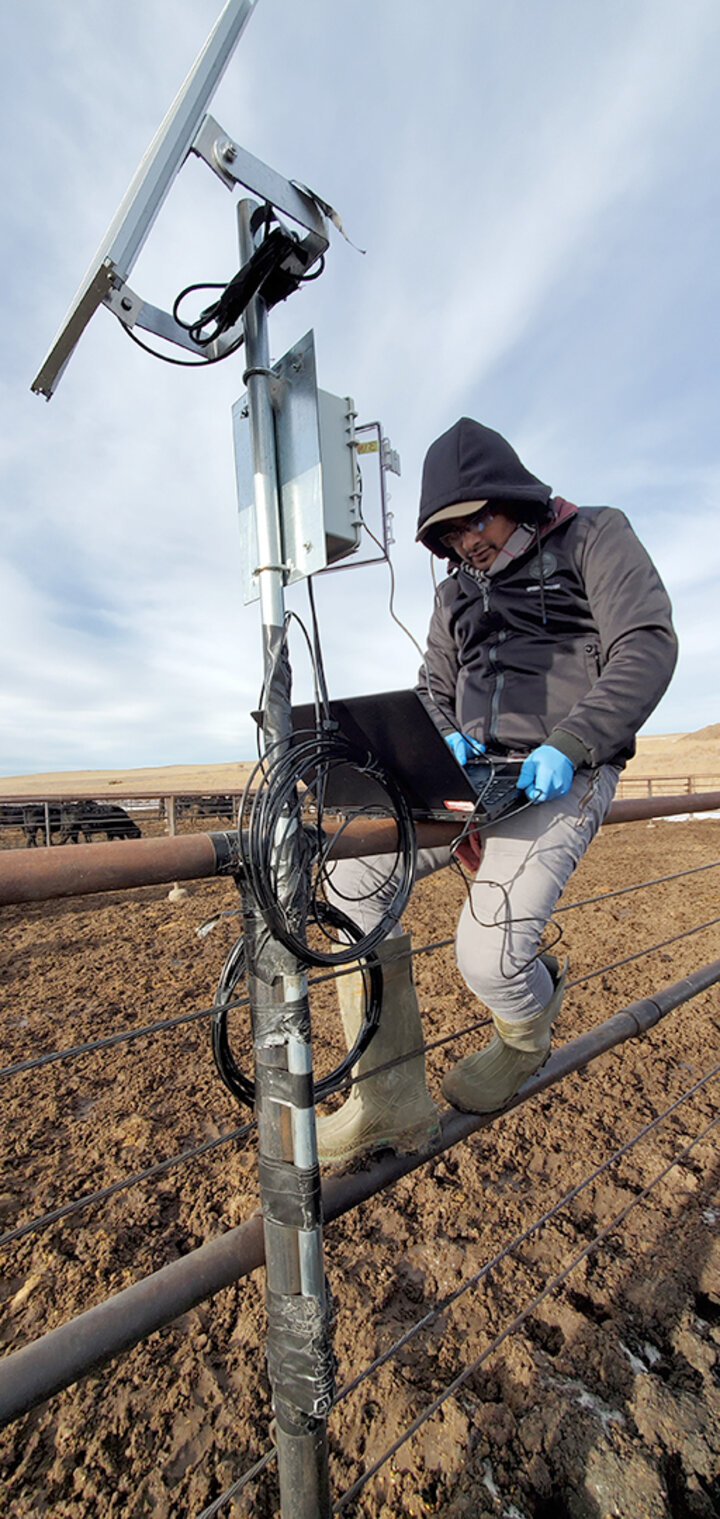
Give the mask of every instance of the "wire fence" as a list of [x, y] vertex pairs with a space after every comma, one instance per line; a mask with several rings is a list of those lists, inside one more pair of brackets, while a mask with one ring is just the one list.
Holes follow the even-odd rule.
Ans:
[[[568, 1256], [481, 1347], [472, 1347], [453, 1329], [449, 1351], [463, 1363], [393, 1438], [375, 1444], [374, 1455], [338, 1496], [334, 1511], [341, 1512], [358, 1502], [363, 1491], [423, 1427], [470, 1382], [506, 1341], [527, 1325], [547, 1298], [563, 1286], [571, 1273], [603, 1248], [632, 1213], [660, 1190], [665, 1179], [701, 1148], [719, 1120], [714, 1116], [702, 1123], [702, 1104], [715, 1099], [719, 1064], [714, 1064], [621, 1144], [612, 1144], [610, 1152], [449, 1292], [441, 1292], [419, 1317], [342, 1384], [335, 1398], [338, 1409], [385, 1367], [398, 1362], [407, 1348], [434, 1331], [468, 1296], [497, 1276], [501, 1267], [518, 1267], [520, 1250], [563, 1214], [571, 1234], [579, 1223], [572, 1205], [652, 1137], [667, 1129], [667, 1143], [676, 1145], [673, 1154], [614, 1216]], [[67, 1227], [75, 1217], [141, 1185], [155, 1184], [173, 1172], [181, 1172], [231, 1151], [235, 1157], [253, 1136], [253, 1120], [203, 1138], [199, 1135], [176, 1151], [75, 1196], [69, 1193], [35, 1217], [19, 1218], [0, 1235], [0, 1247], [31, 1246], [32, 1238], [55, 1226]], [[0, 1080], [9, 1087], [35, 1079], [69, 1080], [78, 1061], [86, 1071], [88, 1060], [104, 1064], [111, 1052], [121, 1057], [125, 1047], [151, 1050], [158, 1039], [181, 1038], [203, 1030], [214, 1011], [211, 1000], [204, 1005], [133, 1027], [118, 1027], [93, 1039], [85, 1039], [9, 1061], [0, 1068]], [[642, 960], [654, 985], [662, 978], [656, 962], [670, 947], [684, 945], [716, 931], [720, 916], [710, 915], [657, 937], [649, 935], [627, 953], [617, 955], [617, 920], [609, 919], [606, 941], [612, 956], [584, 971], [568, 984], [568, 991], [598, 981], [604, 985], [620, 969]], [[679, 895], [671, 917], [683, 908], [694, 916], [693, 900], [684, 889], [720, 867], [720, 860], [705, 861], [594, 892], [558, 906], [556, 916], [595, 912], [625, 897], [632, 903], [642, 893], [650, 906], [643, 922], [655, 923], [660, 915], [652, 908], [653, 890], [678, 882]], [[218, 1493], [199, 1516], [206, 1519], [230, 1505], [248, 1486], [259, 1482], [274, 1460], [273, 1444]], [[422, 1049], [429, 1056], [483, 1027], [489, 1020], [463, 1017], [451, 1031], [428, 1037]], [[415, 965], [434, 963], [438, 952], [449, 949], [454, 940], [442, 936], [414, 948]], [[694, 1122], [697, 1132], [681, 1145], [672, 1124], [682, 1114], [684, 1123]], [[335, 974], [313, 977], [310, 984], [320, 995], [332, 992]], [[235, 997], [231, 1010], [239, 1023], [247, 1006], [247, 997]], [[238, 1044], [241, 1058], [250, 1060], [250, 1041], [246, 1029]], [[224, 1192], [216, 1172], [210, 1172], [209, 1187]], [[62, 1185], [64, 1169], [61, 1164], [53, 1185]], [[627, 930], [636, 937], [639, 925], [632, 920]]]

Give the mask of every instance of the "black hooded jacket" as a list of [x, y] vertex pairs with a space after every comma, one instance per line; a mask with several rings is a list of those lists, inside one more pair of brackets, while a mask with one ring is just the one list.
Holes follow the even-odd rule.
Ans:
[[[504, 437], [465, 417], [430, 447], [423, 472], [418, 537], [434, 553], [457, 561], [437, 592], [418, 689], [443, 732], [460, 731], [481, 740], [492, 751], [525, 753], [545, 741], [567, 754], [574, 765], [623, 764], [634, 752], [636, 734], [656, 706], [669, 683], [678, 653], [669, 599], [657, 571], [624, 514], [609, 507], [574, 507], [528, 472]], [[469, 500], [501, 501], [521, 524], [504, 554], [484, 574], [462, 563], [443, 546], [429, 521], [438, 510]]]
[[448, 552], [440, 543], [436, 532], [426, 524], [440, 510], [465, 501], [480, 500], [511, 502], [521, 509], [524, 520], [538, 522], [546, 518], [552, 489], [527, 470], [512, 447], [499, 433], [468, 418], [462, 418], [431, 445], [424, 461], [417, 537], [442, 558], [448, 558]]

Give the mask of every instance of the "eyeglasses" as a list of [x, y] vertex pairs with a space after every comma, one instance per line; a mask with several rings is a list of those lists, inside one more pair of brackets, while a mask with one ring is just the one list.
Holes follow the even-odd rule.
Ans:
[[475, 513], [465, 518], [461, 522], [439, 535], [440, 541], [445, 547], [454, 548], [460, 543], [467, 532], [472, 530], [481, 531], [494, 519], [495, 513], [490, 507], [484, 507]]

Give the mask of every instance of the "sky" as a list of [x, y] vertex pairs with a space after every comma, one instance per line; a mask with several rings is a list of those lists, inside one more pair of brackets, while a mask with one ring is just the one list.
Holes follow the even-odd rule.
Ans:
[[[433, 602], [430, 556], [414, 542], [421, 463], [429, 443], [461, 415], [470, 415], [508, 436], [531, 471], [577, 503], [622, 507], [656, 562], [673, 599], [681, 650], [677, 674], [645, 732], [690, 732], [720, 720], [717, 602], [720, 592], [719, 304], [720, 6], [711, 0], [452, 0], [260, 0], [208, 108], [228, 135], [285, 178], [309, 185], [338, 210], [352, 244], [333, 232], [324, 273], [269, 314], [273, 362], [312, 329], [321, 388], [353, 399], [360, 423], [378, 419], [401, 459], [402, 477], [390, 476], [396, 614], [422, 646]], [[243, 391], [243, 351], [208, 370], [174, 368], [143, 354], [104, 307], [94, 314], [49, 404], [29, 388], [150, 140], [220, 13], [221, 0], [126, 0], [121, 14], [92, 0], [26, 0], [1, 16], [6, 150], [2, 157], [4, 341], [0, 355], [1, 704], [0, 775], [251, 759], [262, 668], [260, 607], [244, 604], [230, 408]], [[329, 693], [337, 697], [414, 685], [419, 651], [390, 615], [391, 582], [386, 564], [314, 578]], [[133, 291], [165, 310], [192, 281], [228, 281], [239, 267], [234, 198], [198, 158], [184, 164], [129, 278]], [[300, 629], [290, 642], [296, 698], [309, 699], [312, 675]], [[308, 622], [307, 586], [288, 588], [286, 606]]]

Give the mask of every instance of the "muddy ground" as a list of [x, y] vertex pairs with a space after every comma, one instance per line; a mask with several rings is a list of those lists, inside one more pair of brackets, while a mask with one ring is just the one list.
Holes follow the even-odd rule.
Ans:
[[[506, 1516], [510, 1519], [657, 1519], [720, 1515], [720, 1209], [715, 1129], [644, 1198], [641, 1190], [718, 1115], [717, 1083], [710, 1082], [420, 1335], [337, 1405], [329, 1420], [332, 1491], [337, 1498], [626, 1205], [637, 1205], [384, 1465], [343, 1513], [361, 1516]], [[669, 1016], [643, 1040], [624, 1044], [326, 1229], [327, 1268], [337, 1308], [336, 1345], [340, 1388], [422, 1316], [720, 1061], [720, 1005], [716, 986]], [[39, 1517], [193, 1519], [269, 1448], [270, 1407], [264, 1363], [263, 1274], [258, 1271], [0, 1434], [0, 1511], [19, 1519]], [[1, 1066], [208, 1006], [238, 922], [228, 915], [203, 937], [195, 931], [211, 914], [237, 905], [232, 883], [205, 883], [174, 903], [164, 887], [3, 911]], [[3, 1078], [0, 1227], [4, 1231], [233, 1128], [243, 1115], [215, 1076], [206, 1017], [177, 1028]], [[2, 1346], [8, 1353], [250, 1215], [257, 1203], [253, 1139], [227, 1145], [12, 1242], [3, 1251]], [[587, 974], [720, 915], [720, 870], [710, 870], [558, 914], [573, 980], [556, 1033], [560, 1042], [720, 955], [720, 924], [583, 982]], [[718, 820], [612, 826], [603, 830], [567, 889], [566, 903], [720, 859]], [[416, 977], [429, 1040], [461, 1028], [475, 1013], [447, 949], [416, 959]], [[418, 887], [406, 919], [418, 946], [451, 933], [463, 886], [437, 878]], [[238, 1517], [278, 1512], [273, 1465], [222, 1512]], [[312, 992], [319, 1070], [331, 1063], [338, 1018], [325, 988]], [[471, 1046], [469, 1036], [428, 1056], [433, 1095], [448, 1062]], [[238, 1058], [248, 1061], [245, 1013], [233, 1015]]]

